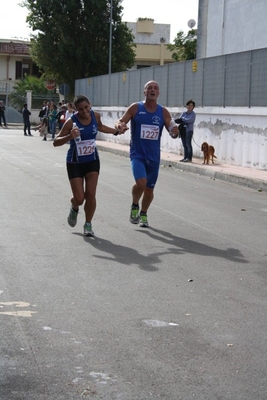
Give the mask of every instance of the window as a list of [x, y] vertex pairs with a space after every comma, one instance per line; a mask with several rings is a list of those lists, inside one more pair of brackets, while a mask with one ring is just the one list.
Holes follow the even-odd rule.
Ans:
[[25, 75], [30, 75], [30, 65], [25, 63], [23, 63], [22, 66], [22, 76], [24, 79]]
[[16, 81], [18, 79], [22, 79], [23, 75], [22, 77], [22, 62], [20, 61], [16, 61], [16, 66], [15, 77]]

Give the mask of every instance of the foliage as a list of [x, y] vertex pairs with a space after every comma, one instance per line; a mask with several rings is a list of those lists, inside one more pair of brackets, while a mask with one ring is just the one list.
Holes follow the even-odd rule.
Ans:
[[154, 19], [150, 18], [145, 18], [147, 17], [142, 18], [144, 17], [140, 17], [136, 20], [139, 21], [153, 21], [154, 23]]
[[174, 52], [171, 57], [176, 61], [180, 61], [191, 60], [196, 58], [196, 52], [197, 40], [196, 31], [197, 30], [193, 29], [188, 31], [187, 35], [182, 31], [178, 32], [173, 44], [168, 44], [167, 47], [170, 51]]
[[26, 90], [32, 90], [32, 108], [38, 109], [41, 108], [44, 100], [49, 100], [52, 95], [54, 99], [59, 97], [58, 95], [52, 91], [48, 91], [45, 87], [45, 77], [38, 78], [34, 76], [26, 76], [21, 80], [17, 81], [14, 87], [14, 92], [10, 94], [9, 99], [13, 107], [20, 111], [23, 107], [26, 100]]
[[[100, 75], [108, 73], [109, 68], [110, 11], [110, 0], [24, 0], [23, 6], [29, 10], [27, 21], [32, 30], [38, 33], [32, 37], [31, 55], [34, 61], [44, 72], [45, 76], [55, 79], [58, 84], [65, 83], [69, 84], [73, 94], [74, 90], [74, 84], [76, 79]], [[134, 63], [135, 56], [133, 36], [126, 24], [121, 21], [121, 15], [123, 8], [121, 4], [122, 0], [113, 0], [112, 17], [112, 72], [122, 71], [132, 67]]]

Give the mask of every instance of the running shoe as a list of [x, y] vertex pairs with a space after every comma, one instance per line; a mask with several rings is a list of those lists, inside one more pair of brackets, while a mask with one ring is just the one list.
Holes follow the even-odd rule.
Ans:
[[74, 210], [72, 206], [70, 209], [70, 210], [67, 221], [68, 221], [68, 224], [72, 227], [74, 227], [75, 226], [77, 222], [77, 218], [79, 209], [78, 210]]
[[92, 225], [91, 223], [87, 223], [87, 221], [84, 225], [84, 236], [94, 236], [94, 233], [92, 229]]
[[137, 207], [132, 207], [131, 209], [130, 218], [130, 222], [134, 224], [138, 224], [140, 218], [139, 213], [139, 208]]
[[148, 221], [147, 219], [147, 215], [140, 215], [140, 219], [139, 224], [140, 227], [149, 227]]

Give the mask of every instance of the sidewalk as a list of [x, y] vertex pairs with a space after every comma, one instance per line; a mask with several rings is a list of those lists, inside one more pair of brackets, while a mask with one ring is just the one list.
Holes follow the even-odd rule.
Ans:
[[[263, 192], [267, 192], [267, 171], [226, 164], [215, 160], [215, 164], [203, 165], [203, 158], [193, 158], [192, 163], [185, 163], [178, 161], [183, 157], [174, 153], [161, 152], [161, 165], [170, 166], [185, 171], [209, 177], [214, 179], [218, 179], [248, 187]], [[122, 155], [129, 158], [129, 146], [101, 140], [97, 144], [98, 149], [102, 151], [107, 151], [116, 154]]]

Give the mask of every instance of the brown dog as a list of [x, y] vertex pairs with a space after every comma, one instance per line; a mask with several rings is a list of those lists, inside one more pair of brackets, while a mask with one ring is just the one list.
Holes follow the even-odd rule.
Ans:
[[209, 164], [210, 159], [211, 157], [212, 163], [214, 163], [213, 158], [218, 158], [215, 155], [215, 151], [214, 147], [210, 145], [206, 142], [203, 142], [201, 146], [201, 151], [203, 151], [204, 157], [204, 163], [202, 164]]

